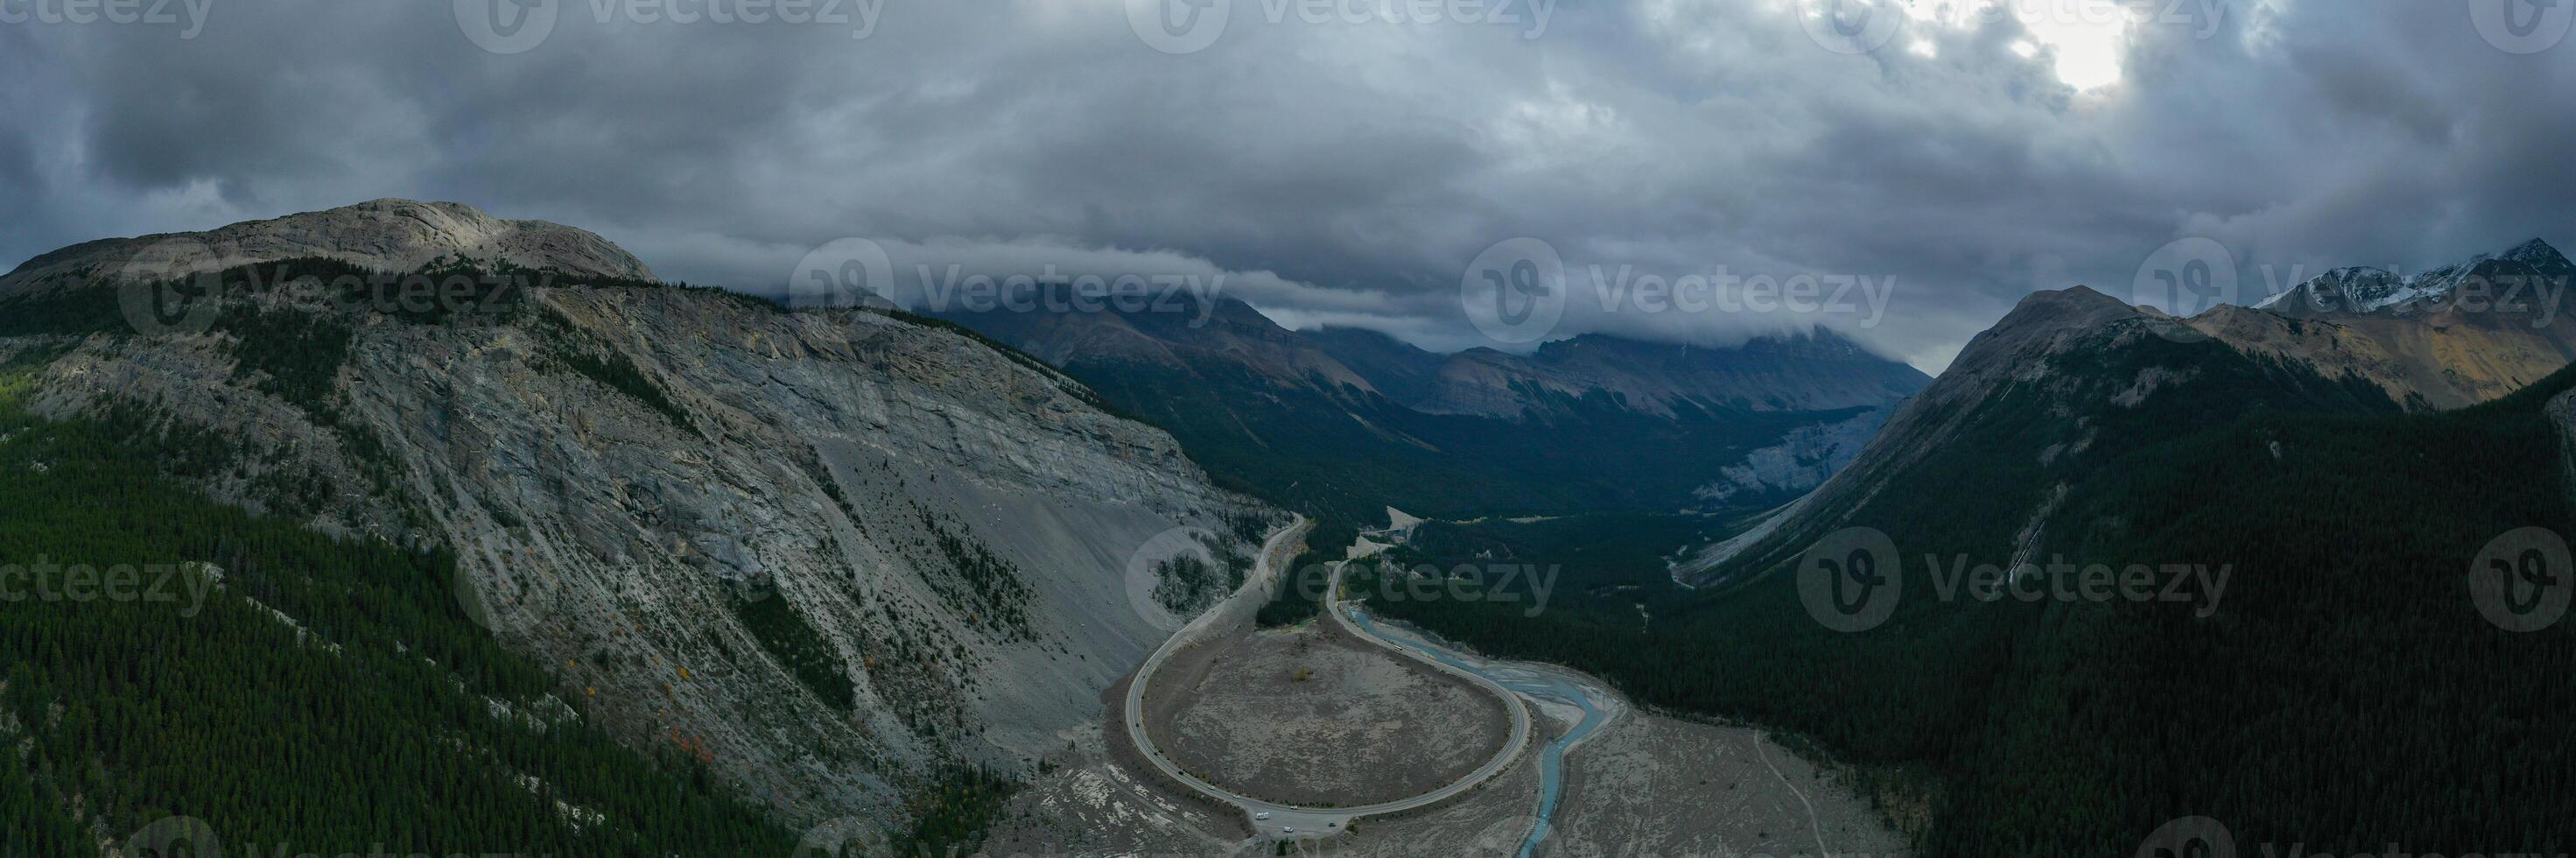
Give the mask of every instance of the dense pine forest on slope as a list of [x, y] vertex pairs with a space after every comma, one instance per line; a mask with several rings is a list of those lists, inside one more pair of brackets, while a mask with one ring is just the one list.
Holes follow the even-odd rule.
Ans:
[[[2087, 563], [2232, 563], [2233, 575], [2216, 614], [2199, 618], [2196, 604], [1936, 600], [1926, 558], [2006, 565], [2026, 515], [2048, 491], [2030, 454], [2054, 439], [2016, 436], [2056, 403], [2012, 394], [1977, 407], [1996, 410], [1846, 519], [1889, 532], [1902, 558], [1905, 597], [1887, 624], [1855, 635], [1827, 631], [1803, 609], [1787, 564], [1747, 572], [1726, 590], [1689, 592], [1663, 584], [1630, 591], [1607, 585], [1644, 578], [1657, 565], [1636, 557], [1571, 561], [1556, 603], [1535, 619], [1514, 604], [1380, 601], [1377, 609], [1500, 654], [1564, 662], [1605, 676], [1648, 705], [1734, 717], [1803, 734], [1824, 754], [1849, 762], [1932, 856], [2131, 854], [2159, 824], [2194, 814], [2222, 821], [2245, 855], [2260, 843], [2342, 855], [2400, 845], [2418, 854], [2576, 849], [2563, 798], [2576, 794], [2576, 746], [2560, 727], [2576, 701], [2576, 622], [2512, 635], [2477, 613], [2463, 577], [2485, 542], [2520, 526], [2573, 526], [2560, 443], [2540, 412], [2546, 398], [2576, 385], [2576, 368], [2503, 401], [2447, 414], [2397, 417], [2383, 396], [2242, 357], [2218, 344], [2148, 338], [2078, 371], [2111, 388], [2093, 391], [2095, 439], [2062, 500], [2046, 518], [2044, 553]], [[1424, 560], [1550, 562], [1566, 553], [1555, 537], [1492, 531], [1475, 540], [1427, 525]], [[2213, 383], [2164, 386], [2133, 407], [2111, 408], [2109, 395], [2148, 365], [2197, 366]]]
[[1600, 510], [1662, 509], [1682, 506], [1721, 469], [1797, 427], [1851, 418], [1867, 409], [1820, 412], [1687, 409], [1671, 420], [1633, 411], [1598, 394], [1582, 398], [1531, 392], [1556, 402], [1559, 424], [1541, 428], [1488, 417], [1424, 414], [1375, 396], [1357, 396], [1357, 404], [1346, 404], [1307, 388], [1281, 388], [1237, 365], [1215, 364], [1187, 367], [1075, 363], [1065, 369], [1119, 408], [1172, 433], [1221, 483], [1281, 506], [1353, 521], [1381, 520], [1386, 506], [1442, 518]]
[[569, 855], [787, 855], [796, 837], [722, 791], [678, 743], [648, 760], [586, 725], [582, 701], [556, 702], [545, 670], [508, 652], [467, 617], [452, 590], [449, 554], [327, 536], [209, 502], [153, 471], [154, 465], [205, 460], [222, 439], [165, 431], [132, 414], [56, 424], [31, 418], [21, 407], [29, 371], [61, 352], [21, 351], [0, 374], [0, 552], [7, 564], [213, 564], [222, 579], [197, 604], [186, 577], [172, 580], [170, 601], [0, 599], [0, 726], [8, 750], [0, 753], [0, 855], [95, 854], [95, 832], [120, 839], [166, 816], [202, 818], [232, 851], [297, 851], [504, 852]]

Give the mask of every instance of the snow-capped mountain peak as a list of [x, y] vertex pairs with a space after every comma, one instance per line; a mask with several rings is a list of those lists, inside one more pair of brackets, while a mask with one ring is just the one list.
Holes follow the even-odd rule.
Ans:
[[2564, 256], [2546, 241], [2534, 239], [2501, 254], [2479, 254], [2466, 262], [2403, 275], [2375, 267], [2340, 267], [2255, 303], [2255, 308], [2288, 312], [2305, 311], [2364, 315], [2383, 311], [2408, 312], [2420, 304], [2444, 300], [2472, 277], [2500, 279], [2522, 276], [2557, 276], [2572, 268]]

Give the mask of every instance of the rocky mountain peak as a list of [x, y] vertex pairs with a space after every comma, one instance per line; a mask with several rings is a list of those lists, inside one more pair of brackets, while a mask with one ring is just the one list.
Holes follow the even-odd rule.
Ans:
[[2110, 322], [2147, 316], [2140, 309], [2086, 286], [2079, 285], [2060, 290], [2042, 290], [2029, 294], [1991, 328], [1971, 339], [1954, 364], [1954, 369], [1979, 365], [1982, 357], [2014, 355], [2033, 343], [2053, 340], [2061, 334], [2092, 329]]
[[328, 210], [237, 223], [202, 232], [158, 234], [87, 242], [37, 256], [0, 279], [0, 295], [93, 276], [182, 276], [286, 259], [316, 257], [336, 259], [376, 270], [409, 272], [438, 259], [459, 258], [551, 270], [573, 275], [649, 281], [656, 279], [650, 269], [632, 254], [590, 231], [543, 221], [499, 219], [466, 204], [384, 198]]
[[2536, 276], [2553, 279], [2576, 273], [2576, 266], [2547, 241], [2535, 238], [2500, 254], [2478, 254], [2467, 261], [2406, 275], [2374, 267], [2345, 267], [2332, 270], [2254, 304], [2258, 308], [2305, 316], [2374, 314], [2385, 311], [2409, 312], [2421, 303], [2442, 301], [2463, 283], [2475, 278], [2497, 279]]
[[[20, 396], [29, 414], [56, 421], [134, 409], [191, 437], [222, 438], [202, 476], [180, 475], [215, 500], [333, 532], [454, 549], [454, 594], [476, 624], [586, 693], [602, 729], [645, 748], [685, 735], [716, 775], [798, 826], [833, 817], [898, 819], [918, 772], [958, 759], [1001, 769], [1039, 758], [1100, 713], [1100, 696], [1170, 632], [1126, 561], [1186, 545], [1225, 558], [1268, 511], [1216, 487], [1165, 432], [1097, 408], [1095, 396], [1052, 370], [945, 328], [878, 312], [795, 312], [696, 289], [544, 288], [484, 324], [431, 324], [312, 302], [239, 298], [205, 335], [167, 336], [67, 317], [40, 337], [0, 336], [0, 359], [42, 351]], [[650, 278], [649, 269], [595, 234], [550, 223], [497, 219], [462, 204], [383, 200], [200, 232], [94, 242], [47, 254], [19, 268], [0, 289], [0, 319], [21, 310], [11, 289], [84, 289], [95, 268], [144, 258], [189, 272], [323, 255], [389, 271], [460, 256], [601, 277]], [[330, 340], [332, 348], [264, 347], [280, 331]]]
[[2509, 261], [2530, 265], [2543, 271], [2562, 270], [2572, 267], [2570, 261], [2555, 247], [2543, 239], [2535, 238], [2504, 253], [2500, 258]]
[[2080, 284], [2059, 290], [2039, 290], [2025, 296], [2006, 318], [2027, 313], [2051, 313], [2071, 310], [2077, 312], [2100, 312], [2132, 309], [2127, 303], [2085, 285]]

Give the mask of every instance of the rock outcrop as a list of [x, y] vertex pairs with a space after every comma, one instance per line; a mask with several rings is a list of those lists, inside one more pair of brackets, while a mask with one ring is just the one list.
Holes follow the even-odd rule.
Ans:
[[656, 279], [650, 269], [631, 254], [589, 231], [542, 221], [498, 219], [460, 203], [381, 199], [345, 207], [230, 225], [204, 232], [151, 235], [84, 242], [35, 257], [0, 279], [0, 296], [90, 276], [185, 276], [275, 260], [312, 257], [336, 259], [377, 271], [409, 272], [438, 259], [462, 259], [587, 276], [644, 281]]
[[[31, 402], [51, 418], [140, 412], [159, 425], [213, 430], [230, 447], [203, 486], [219, 498], [328, 530], [456, 551], [459, 601], [511, 645], [555, 666], [565, 694], [631, 743], [697, 755], [746, 793], [802, 824], [845, 816], [892, 824], [940, 766], [963, 763], [1024, 771], [1104, 708], [1099, 696], [1169, 633], [1171, 616], [1151, 608], [1150, 553], [1198, 544], [1222, 552], [1271, 513], [1214, 487], [1166, 433], [1098, 409], [1087, 389], [1043, 365], [951, 329], [866, 310], [796, 312], [713, 290], [644, 285], [535, 287], [496, 313], [428, 325], [330, 301], [310, 282], [249, 297], [208, 333], [137, 336], [123, 330], [1, 341], [0, 354], [38, 338], [71, 350], [50, 364]], [[321, 253], [388, 266], [457, 255], [624, 279], [650, 276], [630, 255], [577, 230], [493, 219], [457, 206], [385, 203], [226, 228], [194, 237], [228, 263]], [[322, 393], [282, 383], [258, 346], [274, 329], [348, 341], [328, 362]], [[28, 267], [60, 273], [109, 250], [97, 242], [42, 257]]]

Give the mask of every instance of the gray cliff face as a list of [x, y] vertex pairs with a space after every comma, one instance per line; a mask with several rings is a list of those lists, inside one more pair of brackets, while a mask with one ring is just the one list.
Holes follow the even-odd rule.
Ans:
[[1812, 424], [1791, 430], [1779, 444], [1750, 451], [1742, 463], [1724, 468], [1719, 479], [1697, 490], [1694, 494], [1715, 504], [1741, 503], [1760, 498], [1794, 494], [1818, 486], [1851, 462], [1887, 422], [1896, 406], [1868, 410], [1841, 422]]
[[642, 261], [592, 232], [542, 221], [498, 219], [463, 204], [382, 199], [336, 209], [235, 224], [200, 233], [166, 234], [85, 242], [36, 257], [0, 279], [0, 296], [85, 277], [177, 277], [261, 262], [304, 257], [333, 258], [379, 271], [410, 272], [438, 259], [455, 257], [584, 275], [647, 281], [656, 279]]
[[219, 498], [333, 531], [449, 546], [459, 553], [459, 599], [508, 643], [544, 661], [611, 731], [642, 747], [680, 747], [707, 758], [721, 775], [801, 824], [847, 815], [889, 824], [935, 764], [968, 761], [1016, 770], [1063, 746], [1063, 734], [1102, 714], [1101, 694], [1168, 633], [1170, 618], [1139, 597], [1133, 557], [1173, 552], [1172, 530], [1223, 551], [1234, 523], [1272, 514], [1213, 487], [1164, 432], [1101, 412], [1083, 389], [1051, 370], [952, 332], [865, 311], [792, 314], [720, 293], [672, 288], [541, 287], [513, 314], [480, 323], [426, 326], [327, 304], [312, 283], [250, 300], [272, 315], [299, 314], [348, 327], [350, 346], [324, 401], [290, 401], [243, 362], [243, 334], [91, 335], [51, 365], [33, 401], [39, 413], [62, 419], [137, 404], [160, 421], [215, 429], [239, 447], [232, 464], [204, 486]]

